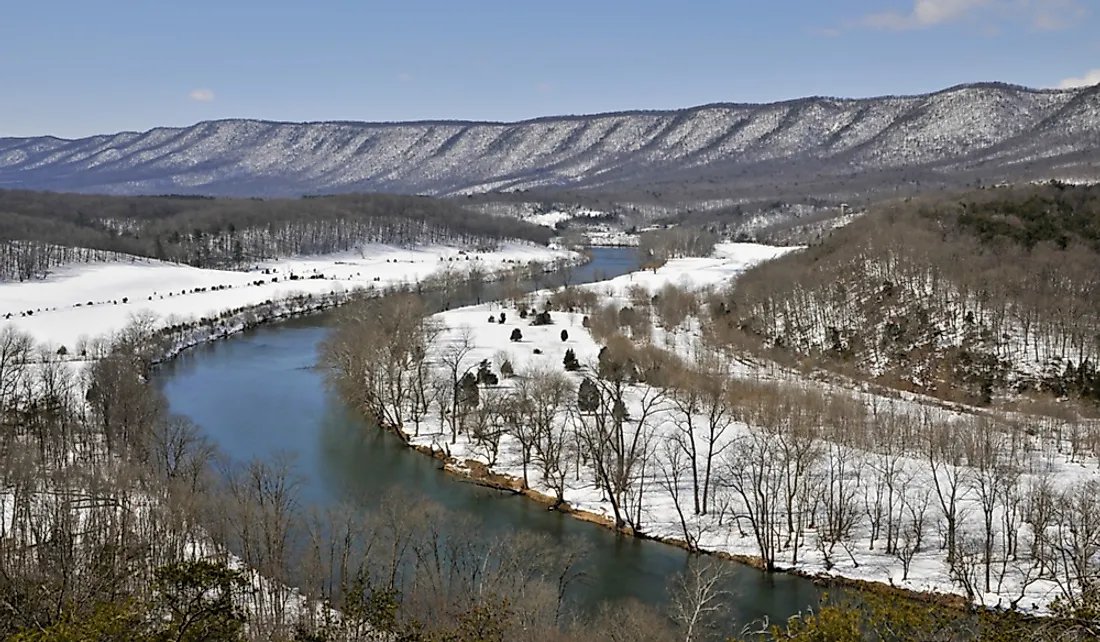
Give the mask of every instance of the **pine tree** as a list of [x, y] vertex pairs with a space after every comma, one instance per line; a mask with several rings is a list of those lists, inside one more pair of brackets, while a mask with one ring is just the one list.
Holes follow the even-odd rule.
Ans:
[[459, 405], [468, 408], [476, 408], [479, 404], [479, 394], [478, 381], [474, 374], [467, 372], [460, 381], [458, 387], [458, 391]]
[[581, 383], [578, 390], [578, 408], [583, 412], [594, 412], [599, 408], [601, 401], [601, 396], [599, 390], [591, 379], [586, 377]]

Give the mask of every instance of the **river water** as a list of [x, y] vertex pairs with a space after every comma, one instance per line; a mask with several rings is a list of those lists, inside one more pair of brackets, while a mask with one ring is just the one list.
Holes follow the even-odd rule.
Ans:
[[[157, 376], [173, 412], [189, 417], [207, 433], [230, 458], [241, 461], [294, 452], [298, 471], [303, 477], [302, 500], [308, 507], [349, 499], [368, 508], [393, 487], [475, 518], [484, 532], [514, 531], [547, 533], [559, 546], [584, 546], [587, 550], [583, 580], [572, 588], [571, 602], [589, 605], [630, 596], [654, 605], [667, 602], [667, 580], [688, 565], [689, 554], [673, 546], [616, 535], [607, 529], [557, 513], [524, 498], [461, 482], [440, 470], [438, 461], [404, 447], [396, 437], [367, 424], [348, 410], [335, 393], [325, 386], [322, 373], [315, 367], [330, 316], [322, 314], [266, 326], [189, 350], [158, 369]], [[729, 589], [734, 593], [729, 619], [743, 623], [766, 616], [776, 621], [817, 603], [822, 591], [806, 578], [767, 574], [733, 562]], [[593, 261], [572, 274], [573, 283], [611, 277], [637, 269], [632, 248], [595, 248]]]

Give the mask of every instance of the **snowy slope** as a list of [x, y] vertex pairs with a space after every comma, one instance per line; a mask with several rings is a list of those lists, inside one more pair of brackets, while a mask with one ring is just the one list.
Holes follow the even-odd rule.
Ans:
[[[583, 325], [583, 313], [553, 312], [553, 325], [535, 326], [523, 320], [507, 305], [492, 303], [444, 312], [436, 316], [448, 328], [439, 341], [442, 350], [468, 332], [474, 347], [463, 363], [471, 367], [486, 358], [497, 368], [507, 359], [521, 377], [527, 368], [560, 371], [566, 350], [573, 350], [581, 363], [592, 369], [602, 346]], [[944, 552], [936, 543], [942, 533], [942, 519], [932, 501], [922, 530], [925, 544], [916, 546], [907, 570], [897, 554], [884, 551], [881, 534], [873, 535], [867, 517], [861, 512], [844, 547], [828, 553], [817, 542], [819, 531], [811, 525], [796, 563], [785, 548], [779, 554], [779, 566], [810, 575], [826, 575], [883, 583], [911, 590], [960, 594], [964, 592], [948, 567]], [[654, 463], [644, 475], [648, 482], [642, 520], [646, 535], [683, 541], [685, 528], [691, 531], [702, 549], [752, 557], [760, 554], [750, 529], [727, 515], [689, 516], [686, 527], [681, 524], [672, 494], [660, 484], [661, 446], [683, 430], [683, 418], [667, 400], [653, 407]], [[725, 284], [752, 265], [779, 256], [789, 249], [747, 244], [725, 244], [710, 258], [673, 260], [655, 272], [639, 272], [588, 286], [620, 305], [629, 305], [629, 291], [638, 286], [654, 293], [667, 283], [698, 287]], [[731, 375], [751, 381], [784, 379], [792, 391], [804, 386], [850, 397], [885, 415], [933, 418], [959, 430], [973, 429], [978, 410], [960, 405], [946, 406], [930, 398], [912, 394], [888, 395], [834, 386], [765, 364], [741, 361]], [[1021, 459], [1020, 478], [1012, 478], [1012, 493], [1025, 493], [1037, 484], [1050, 484], [1053, 489], [1086, 489], [1100, 481], [1100, 469], [1089, 455], [1072, 453], [1056, 420], [1032, 420], [1026, 425], [1054, 427], [1036, 432]], [[846, 476], [856, 502], [873, 502], [876, 476], [886, 460], [900, 467], [901, 493], [913, 503], [928, 500], [937, 483], [944, 484], [944, 471], [932, 472], [917, 443], [913, 452], [894, 454], [837, 445], [820, 438], [818, 446], [825, 449], [821, 463], [844, 455], [850, 469]], [[1027, 553], [1005, 560], [1004, 569], [990, 591], [979, 590], [973, 599], [980, 604], [1005, 606], [1015, 601], [1024, 610], [1041, 611], [1061, 593], [1057, 575], [1038, 579], [1033, 573]], [[442, 418], [432, 416], [409, 441], [454, 457], [452, 468], [463, 473], [471, 469], [466, 460], [488, 463], [487, 450], [462, 433], [454, 445]], [[572, 507], [610, 519], [613, 510], [605, 494], [593, 482], [592, 466], [582, 460], [579, 475], [569, 474], [563, 497]], [[949, 467], [963, 482], [959, 498], [960, 532], [970, 537], [981, 527], [982, 505], [977, 487], [983, 473], [969, 464]], [[524, 474], [520, 445], [512, 435], [504, 436], [492, 471], [518, 479]], [[654, 326], [654, 342], [687, 358], [694, 330], [687, 326], [667, 335]], [[722, 450], [760, 429], [737, 420], [718, 444]], [[552, 497], [555, 491], [532, 464], [527, 467], [532, 489]], [[641, 416], [641, 398], [647, 386], [632, 386], [626, 400], [630, 416]], [[1006, 435], [996, 434], [995, 446], [1006, 461], [1013, 452]], [[575, 419], [563, 410], [558, 416], [558, 428], [564, 433], [574, 430]], [[690, 480], [685, 477], [677, 487], [683, 502], [690, 496]], [[807, 477], [814, 484], [827, 484], [824, 468]], [[505, 311], [508, 323], [486, 323], [487, 317]], [[691, 424], [705, 432], [706, 416], [700, 413]], [[522, 328], [522, 341], [509, 341], [512, 329]], [[576, 386], [591, 371], [569, 374]], [[499, 387], [507, 391], [516, 381], [503, 378]], [[730, 514], [744, 514], [733, 499]], [[1002, 519], [1002, 507], [998, 505], [993, 519]], [[1027, 539], [1029, 524], [1018, 531]], [[569, 333], [565, 341], [559, 336], [563, 328]], [[1024, 415], [1010, 417], [1024, 422]]]
[[0, 324], [9, 322], [33, 335], [37, 341], [73, 349], [80, 340], [104, 336], [125, 326], [132, 315], [149, 311], [163, 322], [189, 320], [218, 314], [223, 311], [282, 299], [294, 294], [319, 294], [417, 281], [448, 265], [460, 270], [474, 263], [488, 270], [531, 261], [548, 262], [572, 256], [571, 252], [529, 245], [509, 244], [490, 254], [461, 254], [457, 247], [431, 246], [410, 249], [379, 245], [366, 246], [360, 252], [273, 261], [259, 265], [247, 272], [203, 269], [135, 257], [129, 261], [92, 263], [60, 269], [44, 280], [0, 283]]
[[669, 179], [705, 168], [707, 178], [768, 179], [770, 184], [798, 174], [823, 177], [918, 166], [934, 170], [1001, 169], [1014, 176], [1028, 170], [1027, 162], [1080, 162], [1100, 145], [1100, 87], [1042, 91], [998, 84], [959, 86], [929, 95], [859, 99], [809, 98], [767, 105], [713, 105], [680, 110], [557, 117], [514, 123], [430, 122], [411, 123], [282, 123], [240, 120], [203, 122], [187, 128], [163, 128], [70, 140], [51, 137], [0, 139], [0, 187], [119, 193], [200, 193], [272, 196], [322, 192], [381, 191], [438, 195], [536, 187], [585, 186]]

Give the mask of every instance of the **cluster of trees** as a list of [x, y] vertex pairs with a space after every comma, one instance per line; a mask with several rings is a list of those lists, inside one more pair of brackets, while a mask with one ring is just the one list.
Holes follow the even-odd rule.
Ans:
[[711, 254], [719, 238], [716, 234], [703, 227], [671, 227], [671, 228], [646, 231], [639, 236], [639, 248], [640, 264], [644, 266], [661, 266], [670, 259], [688, 257], [705, 257]]
[[816, 246], [749, 270], [713, 309], [716, 345], [740, 349], [769, 349], [773, 355], [791, 356], [895, 385], [971, 402], [987, 403], [1003, 391], [1042, 390], [1100, 401], [1100, 286], [1100, 258], [1095, 239], [1100, 220], [1100, 189], [1047, 186], [1024, 190], [993, 189], [949, 200], [916, 199], [880, 206]]
[[1100, 189], [1096, 186], [1071, 186], [1055, 181], [1046, 185], [1008, 191], [998, 189], [986, 190], [972, 194], [962, 200], [957, 222], [959, 226], [972, 232], [988, 243], [1004, 239], [1031, 249], [1042, 243], [1052, 243], [1063, 250], [1074, 242], [1086, 245], [1095, 251], [1100, 253]]
[[469, 212], [450, 202], [410, 196], [362, 194], [303, 199], [223, 199], [176, 197], [120, 197], [0, 190], [0, 279], [30, 279], [68, 260], [94, 260], [101, 255], [85, 253], [75, 257], [52, 246], [65, 246], [150, 257], [204, 267], [229, 267], [281, 256], [317, 254], [352, 250], [368, 242], [403, 244], [443, 242], [490, 248], [502, 239], [521, 239], [539, 243], [548, 242], [551, 231], [514, 219]]
[[[385, 390], [417, 389], [416, 373], [428, 368], [427, 403], [413, 408], [414, 393], [388, 411], [395, 417], [438, 417], [452, 444], [465, 435], [480, 458], [494, 466], [503, 455], [502, 439], [516, 444], [508, 464], [521, 466], [525, 486], [536, 480], [563, 502], [567, 488], [589, 486], [600, 490], [618, 528], [643, 533], [663, 519], [651, 509], [656, 500], [673, 506], [684, 543], [694, 550], [715, 535], [749, 541], [768, 570], [798, 565], [810, 557], [829, 568], [859, 565], [869, 558], [899, 568], [897, 579], [906, 581], [916, 560], [933, 564], [972, 600], [1017, 607], [1040, 584], [1074, 604], [1100, 572], [1100, 485], [1062, 474], [1064, 463], [1094, 465], [1100, 461], [1100, 424], [1074, 416], [1056, 419], [1030, 415], [967, 415], [875, 396], [868, 398], [781, 382], [748, 381], [735, 377], [735, 362], [700, 339], [686, 346], [676, 343], [677, 330], [706, 309], [701, 296], [669, 286], [653, 295], [636, 288], [625, 306], [583, 307], [591, 333], [606, 346], [573, 377], [560, 370], [522, 369], [502, 388], [470, 373], [487, 368], [470, 357], [475, 346], [469, 330], [443, 335], [437, 325], [416, 334], [420, 361], [386, 364], [386, 354], [361, 347], [399, 344], [387, 323], [415, 330], [429, 323], [427, 315], [403, 313], [400, 300], [371, 302], [381, 310], [371, 320], [342, 323], [327, 354], [337, 383], [353, 394], [386, 371], [406, 380], [376, 393], [392, 404]], [[658, 329], [674, 340], [667, 350], [655, 344]], [[350, 367], [347, 355], [359, 353], [358, 366]], [[560, 296], [576, 304], [584, 298]]]
[[[148, 380], [149, 369], [164, 347], [148, 328], [137, 324], [116, 335], [85, 372], [75, 371], [8, 325], [0, 333], [0, 589], [0, 639], [42, 642], [77, 640], [301, 640], [401, 640], [432, 642], [528, 640], [701, 640], [725, 603], [717, 582], [724, 572], [700, 563], [674, 584], [675, 610], [667, 614], [634, 602], [602, 605], [590, 615], [566, 606], [566, 594], [581, 575], [578, 564], [584, 551], [559, 549], [529, 533], [494, 536], [422, 499], [393, 493], [368, 510], [351, 503], [322, 508], [306, 506], [291, 457], [245, 462], [227, 462], [193, 423], [168, 413], [164, 398]], [[531, 401], [568, 393], [547, 391], [532, 378]], [[531, 407], [532, 417], [547, 410]]]
[[[1036, 583], [1045, 583], [1071, 602], [1091, 590], [1091, 578], [1100, 573], [1100, 526], [1097, 482], [1063, 473], [1063, 464], [1100, 465], [1100, 424], [1063, 409], [1048, 416], [1017, 413], [961, 414], [877, 396], [866, 397], [779, 381], [745, 381], [733, 376], [734, 361], [707, 342], [708, 328], [686, 345], [673, 342], [672, 352], [655, 348], [652, 325], [671, 332], [705, 307], [699, 297], [667, 287], [648, 299], [641, 291], [632, 292], [630, 306], [610, 305], [591, 311], [589, 330], [606, 345], [595, 370], [610, 400], [624, 399], [627, 410], [644, 409], [631, 430], [643, 431], [641, 456], [675, 506], [684, 540], [691, 548], [716, 531], [727, 530], [752, 539], [765, 568], [796, 566], [810, 554], [830, 568], [843, 563], [859, 566], [858, 553], [884, 556], [901, 569], [901, 580], [907, 579], [915, 558], [936, 559], [959, 590], [980, 603], [995, 594], [1014, 607]], [[623, 377], [636, 384], [631, 403], [612, 387]], [[645, 495], [645, 475], [640, 466], [628, 497]], [[665, 396], [654, 412], [645, 405], [657, 393]], [[651, 329], [638, 332], [638, 318]]]

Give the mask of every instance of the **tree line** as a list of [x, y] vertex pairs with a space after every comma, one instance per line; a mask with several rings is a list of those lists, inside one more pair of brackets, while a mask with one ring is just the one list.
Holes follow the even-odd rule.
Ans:
[[1100, 253], [1095, 241], [1100, 218], [1100, 189], [1054, 185], [1023, 189], [1001, 188], [948, 198], [917, 198], [881, 205], [813, 247], [758, 266], [745, 274], [714, 308], [722, 344], [808, 362], [892, 385], [973, 403], [989, 403], [1003, 394], [1031, 392], [1100, 401], [1100, 286]]
[[[691, 577], [710, 578], [709, 565], [676, 581], [679, 615], [666, 614], [633, 602], [601, 605], [590, 614], [566, 605], [569, 587], [582, 579], [577, 567], [584, 550], [561, 550], [529, 533], [494, 536], [419, 497], [395, 492], [366, 508], [354, 499], [328, 507], [308, 506], [301, 497], [302, 481], [290, 456], [244, 462], [227, 460], [194, 423], [168, 412], [166, 400], [150, 379], [151, 367], [172, 347], [171, 334], [156, 333], [147, 318], [88, 348], [88, 369], [78, 370], [10, 325], [0, 329], [0, 607], [0, 639], [46, 642], [79, 639], [116, 640], [407, 640], [412, 641], [677, 639], [676, 621], [690, 617], [698, 640], [714, 607], [713, 587], [698, 590]], [[394, 296], [408, 306], [410, 294]]]
[[[1100, 424], [1071, 414], [1058, 419], [1028, 414], [965, 414], [897, 399], [738, 377], [736, 354], [724, 351], [707, 319], [708, 296], [669, 285], [654, 293], [633, 287], [624, 303], [605, 304], [593, 289], [565, 288], [539, 302], [546, 315], [584, 314], [583, 325], [604, 346], [595, 360], [582, 365], [566, 356], [561, 369], [515, 367], [506, 351], [489, 360], [471, 357], [477, 346], [472, 328], [444, 328], [412, 299], [375, 300], [348, 310], [325, 347], [324, 358], [342, 395], [382, 425], [414, 437], [424, 430], [441, 433], [451, 445], [464, 438], [481, 462], [520, 468], [522, 486], [549, 489], [560, 506], [571, 488], [599, 489], [617, 528], [639, 534], [665, 527], [653, 517], [653, 503], [672, 504], [679, 539], [693, 551], [733, 536], [749, 541], [766, 571], [798, 566], [806, 558], [820, 559], [827, 569], [859, 568], [868, 557], [898, 569], [897, 579], [906, 583], [914, 566], [934, 564], [953, 587], [974, 602], [1019, 608], [1038, 586], [1057, 594], [1068, 609], [1087, 602], [1100, 566], [1097, 482], [1063, 476], [1062, 466], [1095, 466], [1100, 460]], [[528, 302], [506, 316], [527, 312]]]
[[[454, 243], [487, 248], [509, 238], [545, 244], [552, 234], [549, 230], [513, 219], [470, 212], [452, 203], [423, 197], [376, 194], [357, 194], [305, 199], [239, 199], [167, 197], [120, 197], [0, 190], [0, 279], [21, 280], [39, 277], [65, 260], [96, 260], [105, 253], [136, 255], [204, 267], [236, 267], [283, 256], [351, 251], [367, 243], [415, 244], [430, 243]], [[79, 255], [56, 247], [85, 248]]]

